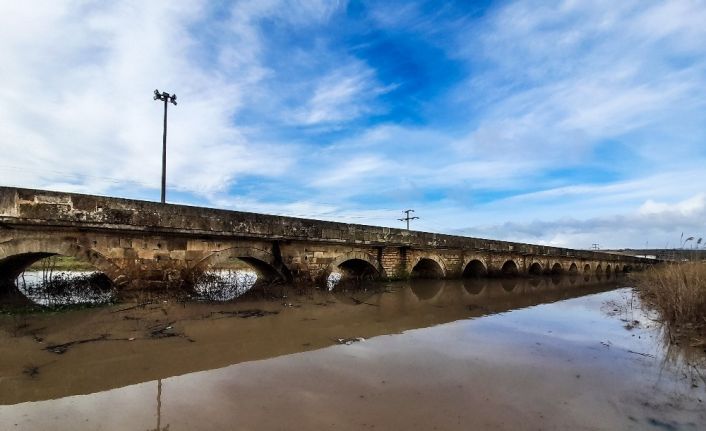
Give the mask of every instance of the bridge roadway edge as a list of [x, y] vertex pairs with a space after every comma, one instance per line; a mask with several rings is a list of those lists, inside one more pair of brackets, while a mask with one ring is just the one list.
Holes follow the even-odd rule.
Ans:
[[507, 260], [515, 261], [519, 273], [528, 273], [531, 263], [539, 263], [546, 273], [557, 263], [565, 271], [573, 264], [582, 269], [588, 264], [593, 271], [611, 266], [638, 268], [655, 261], [634, 257], [537, 245], [362, 225], [171, 204], [70, 193], [7, 187], [0, 187], [0, 277], [11, 273], [2, 263], [19, 254], [28, 255], [42, 253], [71, 254], [78, 258], [90, 261], [127, 287], [154, 286], [162, 287], [181, 283], [202, 265], [206, 267], [215, 255], [225, 255], [263, 263], [261, 270], [272, 267], [275, 275], [284, 275], [295, 283], [321, 283], [332, 269], [331, 265], [347, 255], [356, 261], [367, 262], [384, 278], [406, 277], [412, 273], [416, 263], [437, 264], [446, 277], [460, 277], [466, 265], [473, 260], [481, 261], [489, 273], [498, 273]]

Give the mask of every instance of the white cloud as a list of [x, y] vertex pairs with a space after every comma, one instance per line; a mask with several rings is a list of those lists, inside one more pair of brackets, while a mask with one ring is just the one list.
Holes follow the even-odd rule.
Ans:
[[313, 90], [311, 98], [306, 102], [304, 106], [297, 109], [291, 114], [291, 121], [296, 124], [309, 126], [322, 124], [347, 122], [375, 112], [373, 102], [376, 97], [389, 91], [391, 87], [384, 87], [376, 82], [374, 71], [360, 62], [353, 62], [348, 65], [332, 71], [325, 76], [316, 78], [316, 82], [312, 83]]
[[703, 1], [661, 2], [510, 2], [491, 9], [483, 18], [442, 20], [450, 5], [426, 16], [416, 4], [376, 6], [367, 23], [447, 49], [448, 56], [467, 65], [468, 79], [444, 95], [421, 101], [420, 121], [378, 124], [380, 114], [389, 114], [394, 90], [406, 91], [405, 84], [384, 82], [373, 60], [357, 57], [359, 47], [344, 50], [321, 32], [308, 33], [346, 13], [345, 1], [249, 0], [215, 10], [205, 1], [173, 2], [6, 2], [0, 5], [0, 51], [7, 60], [0, 69], [0, 184], [140, 196], [158, 196], [161, 162], [161, 105], [150, 98], [154, 87], [179, 94], [179, 106], [169, 106], [169, 188], [185, 193], [176, 198], [232, 208], [398, 226], [396, 211], [412, 205], [422, 218], [415, 225], [425, 230], [466, 232], [484, 236], [583, 247], [595, 242], [642, 246], [643, 238], [663, 243], [676, 232], [700, 230], [704, 213], [704, 122], [706, 118], [706, 7]]

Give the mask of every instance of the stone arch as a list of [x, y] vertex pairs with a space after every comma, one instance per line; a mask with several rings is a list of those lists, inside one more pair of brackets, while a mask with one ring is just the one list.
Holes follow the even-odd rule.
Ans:
[[463, 268], [463, 278], [479, 278], [487, 275], [488, 271], [487, 266], [481, 259], [473, 258], [468, 260], [465, 264]]
[[510, 260], [505, 261], [500, 270], [500, 275], [505, 276], [515, 276], [519, 273], [519, 269], [516, 263], [512, 259], [508, 259]]
[[73, 242], [51, 239], [16, 239], [0, 243], [0, 273], [6, 280], [13, 280], [21, 274], [27, 267], [44, 258], [56, 255], [67, 256], [88, 263], [107, 276], [115, 286], [120, 287], [126, 285], [129, 281], [120, 268], [106, 257], [92, 249], [85, 247]]
[[595, 273], [598, 274], [602, 273], [603, 269], [601, 264], [599, 263], [598, 263], [595, 268]]
[[291, 275], [287, 267], [272, 254], [267, 250], [262, 249], [250, 246], [238, 246], [216, 251], [197, 262], [192, 268], [192, 273], [197, 273], [233, 259], [238, 259], [250, 265], [256, 272], [259, 280], [270, 281], [280, 280], [281, 281], [287, 281], [291, 280]]
[[551, 270], [551, 274], [555, 275], [562, 274], [564, 271], [563, 267], [560, 262], [556, 262], [552, 265]]
[[446, 278], [446, 267], [443, 261], [440, 257], [432, 255], [425, 255], [417, 258], [411, 266], [411, 270], [410, 273], [413, 278]]
[[606, 266], [606, 270], [605, 268], [606, 274], [610, 274], [612, 271], [611, 272], [612, 267], [611, 269], [611, 265], [609, 262]]
[[586, 274], [590, 273], [591, 269], [591, 265], [587, 263], [584, 265], [583, 272]]
[[537, 262], [533, 262], [530, 266], [527, 272], [531, 275], [540, 275], [544, 273], [541, 263]]
[[336, 258], [329, 264], [324, 273], [324, 283], [331, 273], [337, 270], [342, 270], [344, 273], [357, 278], [369, 278], [382, 277], [385, 275], [384, 270], [376, 258], [367, 253], [358, 251], [352, 251], [344, 254]]
[[577, 274], [578, 272], [578, 267], [576, 263], [574, 262], [572, 262], [569, 268], [569, 273], [572, 274]]

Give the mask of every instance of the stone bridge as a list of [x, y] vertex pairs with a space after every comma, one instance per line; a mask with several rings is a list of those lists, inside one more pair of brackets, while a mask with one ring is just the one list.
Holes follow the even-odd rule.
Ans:
[[411, 277], [436, 278], [531, 275], [535, 274], [628, 272], [655, 261], [628, 256], [510, 242], [296, 218], [58, 192], [0, 187], [0, 286], [12, 286], [15, 278], [34, 262], [51, 255], [65, 255], [90, 263], [123, 289], [164, 288], [188, 285], [198, 274], [236, 258], [246, 262], [258, 273], [258, 279], [293, 283], [299, 285], [324, 284], [331, 272], [339, 272], [345, 277], [392, 279]]

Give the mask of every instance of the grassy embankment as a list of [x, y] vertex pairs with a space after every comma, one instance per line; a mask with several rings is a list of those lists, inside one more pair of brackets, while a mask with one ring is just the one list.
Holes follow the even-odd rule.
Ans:
[[661, 264], [636, 276], [637, 287], [642, 294], [644, 300], [658, 311], [663, 321], [677, 331], [681, 328], [696, 331], [702, 335], [706, 335], [706, 263], [696, 262]]

